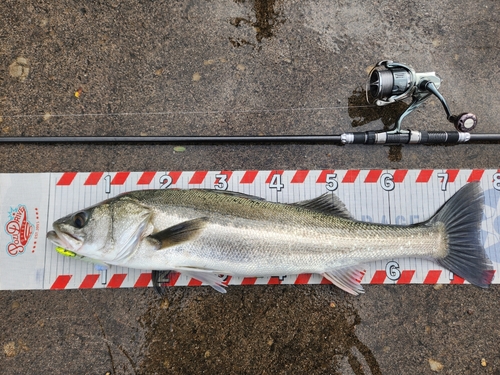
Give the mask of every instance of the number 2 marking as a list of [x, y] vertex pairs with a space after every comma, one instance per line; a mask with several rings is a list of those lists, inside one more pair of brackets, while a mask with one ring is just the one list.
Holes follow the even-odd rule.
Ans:
[[163, 174], [159, 179], [160, 185], [160, 189], [165, 189], [169, 187], [172, 183], [173, 181], [172, 177], [167, 174]]

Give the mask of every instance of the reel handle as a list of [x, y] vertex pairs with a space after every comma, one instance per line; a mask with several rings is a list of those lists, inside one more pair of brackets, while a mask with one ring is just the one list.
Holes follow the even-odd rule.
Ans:
[[477, 116], [471, 113], [462, 113], [457, 116], [452, 116], [448, 119], [455, 125], [455, 128], [460, 132], [469, 132], [474, 129], [477, 125]]

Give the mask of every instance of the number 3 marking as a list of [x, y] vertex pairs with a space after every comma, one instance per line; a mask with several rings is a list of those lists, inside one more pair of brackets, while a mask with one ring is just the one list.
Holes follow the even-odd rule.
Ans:
[[218, 174], [214, 177], [216, 177], [216, 183], [213, 187], [217, 190], [227, 190], [228, 188], [227, 175], [225, 174]]

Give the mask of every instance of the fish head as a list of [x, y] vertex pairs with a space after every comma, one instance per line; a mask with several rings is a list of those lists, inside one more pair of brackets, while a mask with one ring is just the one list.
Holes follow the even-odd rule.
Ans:
[[115, 263], [133, 252], [141, 239], [148, 235], [151, 230], [150, 220], [151, 210], [134, 200], [124, 197], [105, 201], [99, 204], [71, 214], [57, 220], [53, 224], [53, 230], [47, 234], [47, 238], [55, 244], [79, 255], [101, 261]]

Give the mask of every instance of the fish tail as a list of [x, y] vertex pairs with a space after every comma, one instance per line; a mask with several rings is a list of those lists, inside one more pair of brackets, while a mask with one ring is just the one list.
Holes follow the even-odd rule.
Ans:
[[488, 287], [492, 280], [492, 263], [488, 258], [480, 239], [480, 231], [483, 214], [484, 195], [479, 183], [475, 182], [464, 186], [443, 205], [440, 209], [426, 224], [433, 225], [444, 224], [447, 237], [447, 253], [444, 257], [435, 259], [437, 263], [473, 284], [484, 288]]

